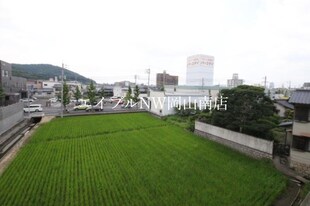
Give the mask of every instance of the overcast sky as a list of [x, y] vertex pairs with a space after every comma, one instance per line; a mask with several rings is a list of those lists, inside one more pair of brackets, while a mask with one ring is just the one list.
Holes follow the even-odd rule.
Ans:
[[303, 82], [310, 81], [310, 0], [190, 0], [186, 1], [178, 0], [158, 0], [154, 1], [142, 0], [118, 0], [113, 1], [95, 0], [82, 1], [73, 0], [0, 0], [0, 60], [12, 63], [46, 63], [61, 66], [62, 62], [68, 65], [67, 68], [95, 80], [100, 83], [127, 80], [134, 81], [134, 75], [138, 75], [137, 83], [147, 83], [146, 69], [151, 68], [151, 82], [155, 83], [155, 74], [164, 70], [170, 74], [179, 76], [180, 84], [185, 84], [186, 64], [186, 58], [197, 53], [215, 56], [214, 71], [214, 83], [226, 84], [226, 80], [236, 73], [249, 84], [258, 84], [263, 82], [263, 77], [267, 76], [267, 82], [273, 82], [278, 86], [288, 86], [290, 81], [292, 86], [301, 86]]

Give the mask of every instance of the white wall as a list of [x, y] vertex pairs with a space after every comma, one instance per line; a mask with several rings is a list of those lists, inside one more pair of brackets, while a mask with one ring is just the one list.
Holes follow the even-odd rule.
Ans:
[[293, 135], [300, 136], [309, 137], [310, 139], [310, 122], [304, 122], [294, 121], [293, 126]]
[[291, 152], [290, 157], [292, 161], [293, 159], [293, 161], [308, 165], [310, 166], [310, 152], [304, 151], [300, 151], [293, 149], [291, 149]]
[[42, 88], [53, 88], [55, 84], [61, 84], [59, 82], [45, 81], [43, 81], [42, 84]]
[[113, 89], [113, 96], [118, 97], [124, 96], [123, 95], [122, 90], [122, 87], [120, 86], [114, 86]]
[[247, 147], [266, 153], [272, 155], [273, 153], [273, 141], [270, 141], [258, 138], [248, 135], [236, 132], [218, 127], [200, 122], [196, 121], [195, 124], [195, 129], [215, 136]]
[[[197, 94], [199, 93], [194, 94], [174, 93], [174, 94], [161, 91], [151, 91], [150, 94], [150, 102], [151, 107], [150, 112], [160, 116], [165, 116], [170, 115], [175, 113], [175, 111], [174, 107], [177, 107], [181, 101], [181, 105], [186, 105], [190, 102], [194, 103], [196, 101], [198, 105], [200, 101], [203, 102], [209, 100], [208, 95], [204, 94]], [[198, 106], [196, 109], [199, 110]]]

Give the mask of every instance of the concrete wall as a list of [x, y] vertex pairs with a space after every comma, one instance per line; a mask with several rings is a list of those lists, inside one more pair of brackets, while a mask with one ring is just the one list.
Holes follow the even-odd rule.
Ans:
[[310, 122], [304, 122], [294, 121], [293, 128], [293, 135], [299, 136], [310, 137]]
[[0, 135], [24, 119], [23, 104], [24, 103], [20, 102], [4, 107], [0, 107]]
[[267, 158], [272, 159], [273, 155], [273, 141], [263, 140], [265, 139], [260, 139], [255, 137], [240, 133], [225, 129], [211, 125], [196, 121], [195, 124], [195, 133], [201, 136], [217, 142], [239, 151], [247, 155], [251, 156], [255, 158]]
[[304, 176], [306, 176], [310, 178], [310, 152], [305, 151], [301, 151], [293, 149], [291, 149], [290, 156], [290, 166], [295, 169], [298, 173]]

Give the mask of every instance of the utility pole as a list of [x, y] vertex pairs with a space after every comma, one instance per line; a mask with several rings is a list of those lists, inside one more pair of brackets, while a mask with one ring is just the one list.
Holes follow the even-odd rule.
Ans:
[[135, 85], [137, 85], [137, 75], [134, 75], [135, 81]]
[[63, 92], [64, 78], [64, 63], [62, 63], [62, 73], [61, 80], [62, 78], [61, 89], [61, 118], [63, 118], [63, 109], [64, 111], [63, 104]]
[[146, 71], [148, 75], [148, 84], [147, 91], [148, 89], [147, 93], [148, 91], [148, 97], [150, 92], [149, 90], [150, 78], [150, 72], [151, 72], [149, 67]]
[[267, 76], [265, 76], [264, 79], [264, 87], [266, 90], [267, 82]]
[[[146, 71], [148, 75], [148, 82], [147, 93], [148, 101], [148, 105], [150, 105], [150, 100], [149, 101], [150, 93], [149, 85], [150, 83], [150, 72], [151, 72], [149, 67]], [[149, 112], [150, 110], [150, 106], [148, 108]]]
[[31, 114], [30, 111], [30, 107], [29, 94], [29, 86], [27, 89], [27, 93], [28, 103], [27, 101], [28, 107], [28, 111], [29, 119]]
[[164, 70], [163, 73], [163, 89], [165, 87], [166, 81], [166, 70]]
[[150, 71], [151, 73], [150, 69], [151, 68], [147, 69], [148, 77], [148, 89], [149, 91], [150, 78]]

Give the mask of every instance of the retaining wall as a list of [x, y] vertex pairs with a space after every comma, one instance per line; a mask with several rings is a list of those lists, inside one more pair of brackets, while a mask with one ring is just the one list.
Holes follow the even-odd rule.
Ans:
[[20, 122], [24, 119], [23, 104], [24, 103], [21, 102], [17, 103], [3, 107], [0, 107], [0, 135], [2, 134]]
[[236, 132], [218, 127], [208, 124], [197, 121], [195, 123], [195, 133], [210, 140], [214, 141], [227, 146], [243, 153], [252, 157], [257, 158], [265, 158], [272, 159], [273, 155], [273, 141], [269, 141], [248, 135]]
[[310, 178], [310, 153], [306, 151], [300, 151], [293, 149], [291, 149], [290, 154], [290, 167], [294, 168], [296, 172], [303, 176]]

